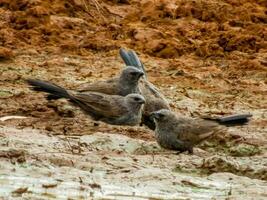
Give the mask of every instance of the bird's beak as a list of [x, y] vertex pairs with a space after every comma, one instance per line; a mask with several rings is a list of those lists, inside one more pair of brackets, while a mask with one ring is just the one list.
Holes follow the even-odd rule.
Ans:
[[145, 104], [146, 103], [145, 99], [141, 100], [141, 98], [139, 102], [141, 104]]
[[140, 71], [139, 74], [138, 78], [142, 77], [144, 74], [145, 73]]
[[150, 118], [151, 120], [155, 119], [159, 119], [159, 113], [155, 112], [154, 112], [150, 114]]

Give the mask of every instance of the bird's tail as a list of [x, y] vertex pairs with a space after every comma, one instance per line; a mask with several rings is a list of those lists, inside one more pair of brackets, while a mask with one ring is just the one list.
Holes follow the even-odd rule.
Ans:
[[209, 118], [207, 118], [205, 119], [216, 121], [220, 124], [222, 125], [229, 126], [238, 126], [247, 124], [252, 116], [251, 114], [234, 114], [236, 115], [231, 115], [223, 117], [213, 119]]
[[119, 52], [121, 57], [126, 65], [127, 66], [133, 66], [144, 72], [144, 73], [146, 77], [146, 72], [143, 65], [135, 51], [131, 50], [128, 51], [128, 53], [125, 49], [121, 48]]
[[48, 100], [55, 99], [64, 98], [71, 99], [71, 95], [67, 92], [67, 90], [61, 87], [54, 84], [48, 82], [35, 79], [28, 79], [27, 82], [31, 87], [32, 90], [45, 92], [50, 94], [47, 97]]

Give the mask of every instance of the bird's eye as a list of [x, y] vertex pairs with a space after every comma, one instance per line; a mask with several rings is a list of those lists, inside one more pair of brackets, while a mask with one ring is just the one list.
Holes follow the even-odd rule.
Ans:
[[161, 113], [160, 113], [157, 115], [161, 118], [163, 118], [165, 115]]
[[139, 101], [141, 99], [137, 97], [134, 98], [135, 101]]
[[137, 72], [132, 72], [129, 74], [133, 76], [137, 75]]

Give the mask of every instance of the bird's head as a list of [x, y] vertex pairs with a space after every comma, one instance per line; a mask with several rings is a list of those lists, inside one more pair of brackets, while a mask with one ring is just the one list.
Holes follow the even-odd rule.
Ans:
[[135, 111], [139, 111], [143, 109], [143, 105], [145, 104], [145, 98], [141, 95], [133, 93], [134, 94], [130, 94], [126, 96], [126, 101], [130, 109], [130, 110]]
[[133, 93], [134, 94], [130, 94], [126, 96], [127, 102], [135, 104], [139, 104], [141, 105], [145, 103], [145, 99], [142, 95]]
[[139, 80], [144, 74], [144, 72], [140, 70], [135, 67], [131, 66], [128, 66], [122, 70], [120, 78], [126, 82], [126, 81], [129, 82], [137, 83]]
[[170, 121], [175, 118], [175, 114], [169, 110], [165, 109], [162, 109], [151, 113], [150, 115], [150, 119], [154, 120], [156, 124], [158, 123], [162, 123]]

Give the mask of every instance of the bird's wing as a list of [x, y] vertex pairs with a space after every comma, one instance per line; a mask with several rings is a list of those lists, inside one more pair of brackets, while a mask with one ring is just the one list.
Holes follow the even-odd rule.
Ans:
[[81, 93], [77, 93], [73, 95], [74, 96], [76, 101], [84, 111], [91, 112], [93, 112], [93, 114], [105, 117], [118, 117], [122, 115], [126, 112], [127, 112], [127, 109], [124, 104], [124, 97], [119, 96], [115, 95], [108, 95], [100, 93], [92, 92], [83, 92]]
[[145, 108], [143, 112], [145, 113], [143, 114], [148, 116], [152, 113], [151, 112], [157, 111], [163, 109], [170, 109], [170, 108], [167, 102], [159, 98], [155, 98], [150, 96], [145, 96], [146, 100]]
[[97, 92], [111, 95], [115, 95], [118, 94], [118, 78], [115, 78], [104, 81], [99, 81], [94, 83], [86, 84], [83, 85], [79, 87], [77, 91], [82, 92], [89, 92], [87, 91], [93, 92]]
[[147, 102], [145, 105], [145, 114], [149, 114], [148, 115], [152, 112], [162, 109], [170, 109], [168, 101], [165, 98], [157, 89], [156, 87], [155, 87], [149, 82], [145, 80], [140, 80], [140, 87], [141, 93], [145, 98]]
[[176, 136], [177, 134], [177, 139], [184, 141], [192, 142], [193, 143], [197, 143], [207, 138], [215, 133], [220, 127], [216, 122], [214, 122], [206, 120], [199, 119], [183, 118], [179, 118], [177, 124], [177, 131]]
[[166, 98], [162, 95], [157, 87], [148, 81], [146, 80], [140, 80], [140, 84], [142, 92], [148, 95], [151, 95], [157, 98], [161, 98], [164, 99]]

